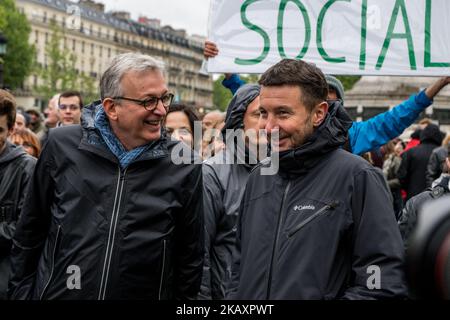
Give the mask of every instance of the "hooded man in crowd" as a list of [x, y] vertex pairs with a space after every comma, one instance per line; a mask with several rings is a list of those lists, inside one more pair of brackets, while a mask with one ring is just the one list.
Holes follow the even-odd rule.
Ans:
[[429, 124], [421, 131], [420, 138], [420, 144], [417, 146], [402, 153], [401, 157], [402, 159], [401, 164], [398, 170], [397, 175], [403, 188], [407, 193], [407, 200], [427, 189], [427, 182], [426, 178], [427, 172], [427, 168], [430, 157], [434, 149], [438, 148], [441, 144], [443, 139], [443, 134], [437, 125], [433, 124]]
[[267, 146], [265, 138], [258, 135], [259, 107], [259, 100], [260, 86], [256, 84], [243, 85], [236, 93], [228, 107], [224, 127], [222, 131], [226, 143], [225, 149], [203, 163], [203, 195], [205, 218], [205, 260], [202, 284], [199, 298], [216, 300], [225, 298], [227, 288], [231, 275], [232, 256], [234, 251], [235, 237], [235, 226], [241, 200], [247, 180], [251, 170], [258, 161], [258, 146], [260, 142]]

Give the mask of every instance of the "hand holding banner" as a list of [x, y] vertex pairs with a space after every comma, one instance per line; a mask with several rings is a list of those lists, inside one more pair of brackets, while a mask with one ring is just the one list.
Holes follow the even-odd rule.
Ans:
[[284, 58], [302, 59], [317, 65], [326, 73], [356, 75], [414, 75], [437, 76], [450, 74], [450, 11], [450, 1], [445, 0], [281, 0], [211, 0], [209, 39], [217, 44], [220, 55], [208, 61], [208, 72], [262, 73], [269, 67]]

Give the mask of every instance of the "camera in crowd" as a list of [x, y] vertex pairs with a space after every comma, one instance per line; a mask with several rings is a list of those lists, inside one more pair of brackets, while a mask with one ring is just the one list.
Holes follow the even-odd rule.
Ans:
[[415, 298], [424, 299], [450, 299], [450, 196], [446, 196], [425, 204], [419, 214], [417, 226], [411, 238], [406, 262], [407, 264], [407, 273], [411, 291]]

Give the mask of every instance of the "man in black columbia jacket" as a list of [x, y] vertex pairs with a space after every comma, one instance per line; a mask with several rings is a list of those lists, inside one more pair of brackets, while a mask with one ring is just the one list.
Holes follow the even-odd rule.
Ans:
[[[272, 148], [280, 153], [279, 172], [275, 175], [261, 175], [264, 164], [255, 168], [249, 178], [240, 208], [237, 242], [238, 257], [235, 262], [231, 299], [354, 299], [401, 298], [407, 296], [402, 267], [404, 257], [401, 237], [396, 222], [386, 185], [381, 174], [362, 159], [343, 150], [351, 120], [339, 102], [327, 105], [327, 83], [321, 71], [313, 65], [300, 61], [285, 59], [269, 69], [261, 78], [260, 110], [261, 114], [260, 127], [265, 128], [272, 141]], [[273, 143], [273, 134], [279, 134], [279, 143]]]
[[26, 190], [36, 162], [36, 159], [26, 153], [26, 151], [21, 147], [11, 144], [6, 138], [12, 134], [14, 128], [16, 113], [16, 103], [14, 97], [9, 93], [0, 89], [0, 300], [6, 299], [8, 281], [10, 274], [10, 254], [12, 242], [16, 227], [16, 223], [23, 205]]
[[102, 101], [84, 108], [81, 126], [77, 125], [57, 128], [50, 131], [47, 143], [37, 164], [14, 240], [12, 255], [13, 276], [10, 282], [9, 292], [11, 299], [195, 299], [200, 286], [203, 258], [203, 240], [202, 183], [201, 166], [188, 164], [176, 165], [171, 161], [171, 151], [176, 142], [170, 142], [162, 132], [162, 121], [174, 96], [168, 92], [160, 62], [151, 57], [133, 53], [116, 56], [102, 77], [100, 85]]

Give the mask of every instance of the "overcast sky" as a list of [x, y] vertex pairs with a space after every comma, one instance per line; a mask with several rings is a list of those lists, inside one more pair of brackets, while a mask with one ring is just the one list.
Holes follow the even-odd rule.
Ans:
[[207, 25], [210, 0], [96, 0], [96, 2], [104, 3], [106, 11], [116, 10], [127, 11], [131, 13], [133, 19], [137, 19], [140, 15], [144, 15], [150, 18], [155, 18], [160, 19], [162, 25], [170, 25], [177, 29], [183, 28], [191, 35], [196, 34], [198, 35], [207, 36]]

